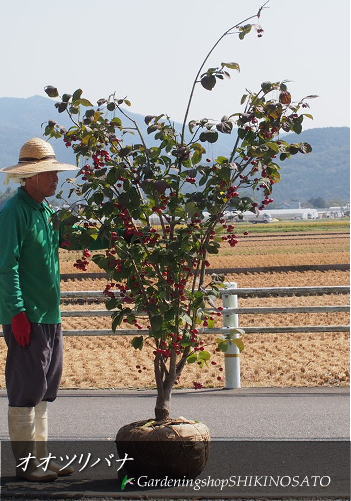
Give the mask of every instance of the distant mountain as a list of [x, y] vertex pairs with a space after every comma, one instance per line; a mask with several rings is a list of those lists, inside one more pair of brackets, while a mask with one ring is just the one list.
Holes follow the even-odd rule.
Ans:
[[299, 135], [289, 133], [287, 140], [291, 142], [298, 142], [305, 141], [312, 145], [313, 151], [307, 155], [297, 155], [287, 160], [283, 164], [281, 172], [282, 181], [274, 186], [274, 199], [282, 201], [289, 199], [294, 199], [302, 201], [315, 197], [321, 197], [327, 200], [334, 200], [341, 199], [347, 201], [350, 195], [349, 190], [350, 181], [349, 174], [350, 144], [350, 129], [345, 127], [326, 127], [307, 130]]
[[[313, 151], [310, 155], [297, 155], [282, 164], [282, 181], [274, 187], [274, 193], [273, 198], [279, 203], [285, 203], [294, 200], [306, 201], [310, 198], [319, 197], [329, 200], [341, 199], [348, 200], [349, 196], [349, 166], [350, 148], [349, 127], [328, 127], [322, 128], [310, 129], [299, 135], [289, 134], [287, 139], [291, 142], [308, 142], [312, 145]], [[21, 145], [31, 137], [42, 136], [43, 132], [41, 124], [51, 119], [55, 120], [66, 127], [70, 125], [68, 120], [64, 114], [58, 114], [51, 99], [39, 96], [34, 96], [29, 98], [0, 98], [0, 166], [6, 166], [16, 163]], [[208, 147], [208, 155], [214, 158], [219, 155], [229, 155], [234, 141], [235, 130], [231, 135], [220, 135], [218, 142]], [[61, 140], [53, 143], [58, 158], [67, 162], [75, 163], [71, 150], [67, 150]], [[127, 110], [139, 124], [142, 130], [146, 132], [146, 126], [142, 115], [131, 113]], [[137, 141], [136, 136], [128, 136], [127, 142]], [[65, 173], [60, 176], [62, 180], [73, 175]], [[0, 193], [6, 190], [0, 179]], [[153, 143], [152, 137], [148, 136], [150, 147]]]

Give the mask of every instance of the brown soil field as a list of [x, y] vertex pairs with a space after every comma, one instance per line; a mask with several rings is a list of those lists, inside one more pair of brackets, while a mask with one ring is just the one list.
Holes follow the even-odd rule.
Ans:
[[[347, 333], [329, 333], [287, 334], [247, 334], [243, 336], [245, 347], [241, 357], [242, 386], [246, 387], [269, 386], [343, 386], [349, 384], [349, 346]], [[130, 336], [104, 336], [88, 337], [74, 336], [65, 338], [65, 365], [61, 388], [154, 388], [153, 380], [151, 347], [141, 352], [130, 349]], [[349, 272], [333, 271], [322, 272], [256, 273], [227, 277], [242, 287], [337, 285], [348, 285]], [[287, 326], [292, 325], [325, 325], [348, 324], [348, 313], [343, 313], [293, 314], [240, 315], [240, 324], [244, 326], [263, 325]], [[253, 306], [342, 305], [347, 304], [347, 295], [324, 295], [323, 296], [254, 298], [240, 299], [240, 306], [245, 307]], [[224, 361], [223, 354], [214, 353], [212, 359], [217, 365], [210, 364], [202, 369], [195, 365], [187, 365], [178, 387], [192, 387], [194, 381], [200, 382], [206, 387], [223, 387]], [[64, 328], [77, 330], [110, 328], [110, 321], [108, 317], [67, 317], [62, 320]], [[62, 290], [97, 290], [105, 285], [103, 280], [86, 280], [62, 282]], [[64, 305], [62, 310], [93, 309], [104, 309], [103, 304], [91, 305]], [[5, 362], [5, 344], [2, 338], [0, 344], [0, 361]], [[215, 336], [206, 336], [209, 350], [213, 352]], [[2, 376], [0, 387], [4, 387], [4, 380]], [[139, 374], [136, 364], [141, 366]], [[219, 327], [221, 319], [217, 321]]]
[[[280, 273], [279, 272], [269, 273], [247, 273], [229, 274], [225, 276], [228, 282], [232, 281], [237, 282], [238, 287], [301, 287], [308, 286], [349, 285], [349, 271], [330, 270], [328, 271], [310, 271], [298, 272], [292, 271]], [[74, 280], [62, 281], [61, 286], [61, 291], [74, 291], [102, 290], [107, 282], [103, 279], [91, 279], [85, 278], [82, 272], [82, 279]]]
[[[256, 235], [250, 239], [240, 238], [239, 244], [235, 248], [231, 248], [226, 242], [222, 243], [219, 255], [209, 255], [208, 259], [212, 268], [226, 268], [281, 266], [291, 266], [319, 264], [349, 264], [349, 237], [345, 234], [338, 236], [325, 235], [317, 237], [295, 236], [291, 237], [281, 234], [262, 238]], [[73, 265], [76, 258], [80, 257], [81, 253], [77, 251], [71, 251], [61, 250], [61, 273], [76, 273], [77, 269]], [[87, 271], [94, 272], [100, 272], [99, 268], [91, 262]]]
[[[298, 386], [344, 386], [349, 384], [349, 337], [347, 333], [332, 333], [262, 334], [247, 334], [243, 336], [245, 348], [241, 356], [242, 385], [247, 387]], [[65, 341], [65, 365], [61, 388], [154, 388], [152, 365], [152, 346], [141, 351], [130, 348], [131, 336], [66, 336]], [[240, 267], [281, 266], [348, 263], [347, 239], [295, 237], [276, 236], [257, 242], [244, 241], [234, 249], [224, 246], [219, 256], [210, 256], [211, 267]], [[349, 285], [349, 273], [345, 271], [296, 271], [283, 273], [254, 273], [227, 275], [227, 281], [236, 281], [239, 287], [260, 287]], [[240, 315], [240, 326], [346, 325], [350, 322], [347, 313]], [[347, 305], [348, 298], [345, 294], [300, 297], [240, 298], [240, 306], [280, 306]], [[212, 360], [216, 362], [203, 368], [193, 364], [186, 366], [178, 387], [192, 387], [194, 381], [200, 382], [206, 387], [223, 387], [224, 369], [224, 358], [222, 353], [213, 353]], [[65, 330], [110, 329], [111, 322], [109, 317], [63, 317], [63, 326]], [[82, 280], [62, 281], [62, 290], [102, 290], [106, 281], [86, 279], [82, 272]], [[61, 254], [61, 273], [70, 273], [78, 271], [72, 265], [81, 252], [64, 251]], [[65, 305], [62, 310], [104, 310], [104, 304], [80, 305]], [[5, 363], [6, 351], [4, 340], [0, 338], [0, 362]], [[209, 351], [214, 351], [215, 336], [206, 335]], [[0, 388], [5, 387], [3, 374], [0, 379]], [[96, 266], [92, 265], [88, 271], [100, 271]], [[216, 325], [222, 325], [219, 317]]]

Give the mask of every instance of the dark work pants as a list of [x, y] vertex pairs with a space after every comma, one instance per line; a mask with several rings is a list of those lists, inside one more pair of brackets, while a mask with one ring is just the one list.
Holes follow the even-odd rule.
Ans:
[[8, 348], [5, 373], [7, 391], [9, 402], [9, 406], [22, 407], [34, 407], [42, 400], [51, 402], [55, 400], [60, 382], [62, 373], [63, 361], [63, 340], [61, 328], [61, 324], [44, 324], [32, 323], [32, 334], [30, 346], [23, 347], [18, 344], [14, 336], [10, 325], [3, 325], [4, 337]]

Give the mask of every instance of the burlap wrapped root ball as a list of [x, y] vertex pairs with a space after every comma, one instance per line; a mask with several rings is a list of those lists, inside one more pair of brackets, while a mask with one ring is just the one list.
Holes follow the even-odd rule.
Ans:
[[116, 437], [116, 443], [119, 456], [123, 458], [126, 453], [134, 459], [125, 463], [126, 469], [130, 475], [147, 475], [154, 478], [159, 478], [167, 475], [171, 478], [194, 478], [202, 472], [208, 460], [210, 435], [208, 427], [203, 423], [181, 417], [160, 423], [149, 419], [128, 424], [119, 430]]

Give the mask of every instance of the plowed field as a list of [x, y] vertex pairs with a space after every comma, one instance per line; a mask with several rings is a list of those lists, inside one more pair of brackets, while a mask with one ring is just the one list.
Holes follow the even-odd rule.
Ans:
[[[210, 255], [208, 259], [212, 268], [236, 268], [277, 266], [319, 264], [347, 264], [349, 260], [349, 236], [343, 233], [339, 235], [297, 236], [289, 236], [285, 234], [272, 234], [260, 239], [258, 234], [249, 238], [241, 237], [238, 245], [234, 248], [230, 247], [227, 242], [222, 243], [219, 255]], [[74, 273], [78, 270], [73, 266], [75, 258], [80, 257], [80, 252], [62, 250], [61, 255], [61, 273]], [[95, 272], [101, 271], [95, 264], [91, 262], [88, 271]]]
[[[245, 349], [241, 357], [242, 386], [341, 386], [349, 384], [349, 346], [347, 333], [265, 334], [244, 334]], [[130, 336], [75, 336], [65, 338], [65, 367], [62, 382], [62, 388], [149, 388], [154, 386], [153, 380], [151, 347], [140, 352], [130, 348]], [[260, 267], [348, 263], [348, 237], [344, 234], [336, 237], [329, 235], [319, 237], [276, 235], [260, 239], [258, 235], [246, 240], [242, 239], [240, 245], [234, 249], [224, 245], [219, 255], [210, 257], [211, 267]], [[349, 285], [349, 273], [345, 271], [305, 271], [281, 273], [254, 273], [227, 275], [227, 281], [236, 281], [239, 287], [317, 286], [338, 285]], [[240, 326], [347, 325], [349, 321], [347, 312], [332, 313], [240, 315]], [[347, 305], [348, 297], [344, 295], [322, 295], [324, 296], [254, 298], [240, 299], [240, 306], [280, 306]], [[214, 353], [212, 360], [217, 363], [201, 369], [196, 365], [187, 366], [179, 383], [179, 387], [192, 387], [194, 380], [208, 387], [223, 387], [224, 362], [223, 354]], [[109, 317], [65, 317], [62, 324], [66, 330], [109, 329], [111, 324]], [[71, 280], [62, 282], [62, 290], [102, 290], [105, 280], [83, 280]], [[63, 251], [61, 273], [72, 273], [78, 271], [72, 265], [80, 253]], [[64, 305], [62, 310], [93, 309], [105, 309], [103, 304]], [[0, 362], [5, 363], [5, 342], [0, 339]], [[214, 336], [206, 336], [209, 351], [214, 351]], [[101, 271], [93, 265], [87, 271]], [[4, 379], [2, 375], [0, 386], [4, 388]], [[218, 317], [218, 327], [222, 323]]]

